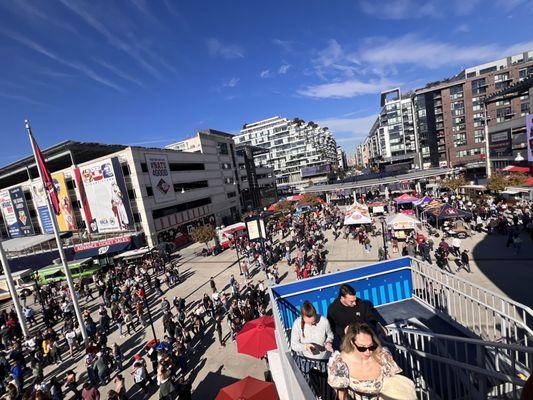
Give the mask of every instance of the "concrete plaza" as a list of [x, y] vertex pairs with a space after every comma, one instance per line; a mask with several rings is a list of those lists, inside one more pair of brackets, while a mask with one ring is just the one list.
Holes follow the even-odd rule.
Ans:
[[[523, 246], [521, 254], [516, 255], [512, 249], [506, 247], [506, 237], [496, 235], [477, 234], [462, 241], [462, 247], [470, 250], [472, 274], [462, 270], [458, 276], [496, 292], [504, 294], [527, 305], [533, 304], [533, 295], [530, 289], [530, 283], [533, 278], [533, 249], [530, 238], [523, 235]], [[228, 324], [224, 320], [223, 331], [227, 341], [224, 347], [219, 344], [212, 325], [207, 325], [204, 339], [191, 351], [189, 362], [189, 377], [192, 383], [193, 399], [214, 399], [221, 388], [249, 375], [262, 380], [267, 367], [265, 362], [237, 352], [236, 344], [230, 340]], [[169, 290], [165, 290], [164, 297], [171, 301], [173, 296], [180, 296], [186, 299], [189, 311], [202, 297], [204, 293], [210, 293], [209, 278], [213, 277], [219, 290], [229, 291], [229, 280], [232, 273], [242, 283], [235, 250], [227, 250], [217, 256], [199, 257], [195, 255], [202, 246], [195, 244], [181, 251], [179, 262], [181, 275], [186, 280]], [[327, 232], [328, 261], [327, 273], [361, 266], [378, 260], [377, 250], [383, 243], [381, 237], [372, 237], [372, 252], [365, 253], [362, 246], [353, 240], [340, 239], [333, 241], [331, 232]], [[129, 398], [134, 399], [146, 398], [134, 385], [131, 373], [132, 357], [141, 351], [148, 340], [152, 338], [151, 329], [147, 328], [145, 332], [138, 331], [130, 337], [120, 338], [116, 330], [109, 335], [108, 346], [116, 342], [120, 344], [125, 356], [123, 376], [125, 377]], [[79, 351], [72, 360], [66, 353], [62, 364], [57, 366], [48, 366], [45, 371], [46, 378], [56, 375], [62, 381], [66, 370], [75, 368], [78, 373], [78, 380], [83, 381], [86, 377], [83, 355]], [[152, 298], [151, 308], [154, 315], [156, 334], [163, 338], [163, 327], [159, 299]], [[280, 274], [283, 278], [283, 282], [288, 282], [296, 279], [294, 269], [283, 260], [279, 265]], [[88, 303], [82, 302], [82, 307], [91, 311], [94, 319], [98, 321], [97, 312], [98, 306], [102, 300], [98, 298]], [[105, 387], [100, 388], [101, 398], [107, 398], [107, 391], [113, 388], [112, 382]], [[254, 281], [266, 279], [261, 272], [254, 276]], [[153, 387], [151, 399], [158, 399], [157, 389]], [[389, 250], [389, 256], [398, 257], [399, 253], [394, 254]], [[436, 246], [441, 239], [434, 238]], [[151, 365], [147, 368], [151, 373]]]

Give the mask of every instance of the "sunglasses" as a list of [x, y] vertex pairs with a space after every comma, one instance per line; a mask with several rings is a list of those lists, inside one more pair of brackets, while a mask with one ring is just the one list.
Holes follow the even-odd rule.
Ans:
[[363, 353], [367, 351], [367, 350], [374, 351], [377, 349], [378, 345], [374, 343], [370, 346], [366, 347], [367, 346], [358, 346], [357, 344], [353, 343], [355, 347], [359, 352]]

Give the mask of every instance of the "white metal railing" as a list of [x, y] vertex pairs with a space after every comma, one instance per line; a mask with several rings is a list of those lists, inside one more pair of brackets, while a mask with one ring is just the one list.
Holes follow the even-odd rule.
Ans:
[[[533, 312], [530, 308], [507, 297], [498, 294], [419, 260], [412, 259], [411, 267], [413, 286], [413, 296], [445, 319], [454, 322], [457, 327], [467, 331], [468, 335], [476, 335], [484, 340], [518, 344], [527, 347], [533, 342]], [[531, 368], [531, 363], [526, 366]]]
[[290, 347], [290, 340], [281, 318], [281, 314], [278, 306], [273, 296], [272, 289], [269, 288], [269, 294], [272, 307], [272, 312], [275, 323], [276, 329], [275, 333], [278, 353], [282, 368], [283, 382], [274, 382], [278, 385], [284, 385], [287, 391], [290, 400], [302, 400], [313, 399], [315, 397], [293, 357]]
[[[533, 348], [509, 344], [483, 341], [478, 339], [464, 338], [427, 332], [411, 329], [388, 326], [391, 333], [390, 339], [398, 353], [395, 359], [402, 368], [405, 375], [409, 376], [415, 381], [420, 399], [485, 399], [490, 398], [499, 399], [506, 398], [519, 399], [522, 388], [526, 382], [519, 375], [524, 373], [522, 367], [525, 363], [530, 365], [533, 358]], [[509, 353], [511, 360], [519, 359], [521, 363], [509, 362]]]

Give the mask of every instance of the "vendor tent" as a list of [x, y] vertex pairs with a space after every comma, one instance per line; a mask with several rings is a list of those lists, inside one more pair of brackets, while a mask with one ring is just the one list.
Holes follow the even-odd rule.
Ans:
[[412, 203], [419, 200], [417, 197], [409, 195], [410, 194], [405, 193], [400, 196], [393, 199], [397, 204], [401, 204]]
[[501, 169], [501, 171], [506, 172], [529, 173], [530, 172], [530, 168], [526, 166], [526, 167], [515, 166], [513, 165], [509, 165]]
[[432, 197], [426, 196], [424, 196], [424, 197], [418, 200], [413, 202], [414, 205], [419, 206], [424, 206], [424, 205], [429, 203], [433, 201]]
[[436, 218], [436, 220], [441, 220], [459, 218], [471, 218], [472, 214], [469, 212], [456, 208], [455, 208], [448, 204], [443, 204], [440, 208], [436, 208], [429, 210], [429, 214]]
[[299, 195], [293, 195], [286, 198], [285, 200], [293, 202], [297, 202], [302, 200], [303, 199], [303, 195], [297, 194]]
[[365, 215], [359, 211], [357, 210], [348, 210], [345, 215], [344, 221], [344, 225], [368, 224], [372, 223], [372, 219], [367, 215]]
[[414, 216], [401, 213], [397, 213], [399, 214], [394, 214], [387, 217], [386, 222], [387, 226], [393, 229], [393, 230], [397, 230], [416, 229], [416, 228], [420, 229], [422, 225], [420, 221]]

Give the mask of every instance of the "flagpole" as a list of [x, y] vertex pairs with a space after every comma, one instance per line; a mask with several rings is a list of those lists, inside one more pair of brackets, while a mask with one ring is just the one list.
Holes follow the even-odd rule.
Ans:
[[[55, 211], [53, 210], [48, 193], [47, 192], [46, 197], [47, 208], [52, 221], [54, 234], [58, 248], [60, 257], [63, 267], [68, 287], [69, 288], [75, 312], [84, 342], [87, 341], [88, 337], [84, 321], [82, 316], [70, 270], [68, 266], [62, 245]], [[28, 120], [25, 120], [25, 127], [30, 138], [30, 141], [39, 176], [44, 187], [44, 182], [41, 169], [37, 157], [32, 134], [30, 125]]]
[[14, 283], [9, 264], [2, 242], [0, 242], [0, 257], [5, 277], [14, 305], [15, 309], [24, 337], [29, 337], [29, 332], [25, 317], [22, 311], [19, 299]]

